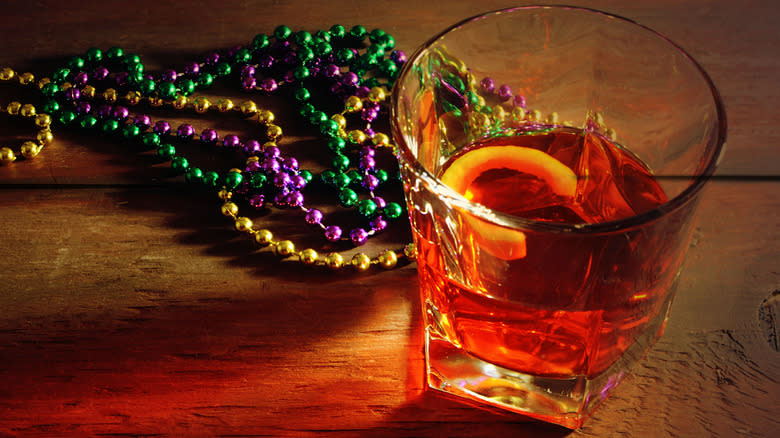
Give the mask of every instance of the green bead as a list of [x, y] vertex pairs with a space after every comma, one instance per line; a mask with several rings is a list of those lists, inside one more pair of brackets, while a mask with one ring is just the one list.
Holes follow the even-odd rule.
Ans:
[[308, 183], [312, 181], [313, 177], [312, 171], [311, 173], [309, 170], [299, 170], [298, 175], [300, 176]]
[[176, 152], [175, 147], [170, 144], [163, 144], [158, 147], [156, 151], [156, 155], [160, 158], [167, 161], [172, 159]]
[[308, 118], [315, 112], [315, 109], [313, 105], [309, 103], [303, 103], [300, 108], [299, 110], [299, 114], [303, 117]]
[[257, 189], [261, 188], [266, 184], [267, 180], [267, 176], [261, 173], [254, 173], [250, 176], [249, 183], [253, 189]]
[[145, 70], [144, 65], [139, 63], [135, 64], [131, 64], [131, 66], [128, 71], [135, 73], [136, 74], [143, 74]]
[[189, 161], [185, 158], [180, 156], [172, 157], [171, 164], [171, 168], [177, 172], [185, 172], [189, 166]]
[[89, 115], [85, 115], [80, 119], [79, 123], [81, 127], [86, 129], [94, 127], [97, 124], [98, 120], [96, 117]]
[[133, 84], [139, 84], [144, 80], [144, 76], [142, 72], [130, 72], [128, 76], [128, 81]]
[[284, 25], [279, 25], [274, 31], [274, 36], [276, 39], [281, 41], [286, 40], [292, 35], [292, 31], [289, 27]]
[[389, 34], [386, 34], [379, 38], [378, 37], [377, 44], [378, 44], [382, 45], [386, 51], [391, 50], [395, 47], [395, 41], [393, 37]]
[[477, 105], [479, 102], [479, 98], [478, 94], [472, 91], [468, 91], [466, 94], [466, 97], [468, 101], [471, 105]]
[[103, 53], [100, 49], [96, 47], [91, 47], [93, 48], [88, 49], [86, 53], [87, 62], [94, 63], [101, 61], [103, 57]]
[[60, 114], [59, 119], [60, 123], [61, 123], [65, 125], [69, 124], [75, 120], [76, 116], [75, 112], [69, 111], [64, 111]]
[[121, 48], [117, 47], [113, 47], [107, 50], [106, 57], [109, 59], [118, 59], [123, 57], [124, 56], [124, 52]]
[[328, 120], [329, 120], [328, 115], [321, 111], [314, 111], [310, 117], [309, 118], [309, 122], [313, 125], [318, 126]]
[[141, 132], [139, 127], [135, 125], [125, 125], [122, 129], [121, 133], [124, 138], [129, 139], [139, 136]]
[[105, 120], [101, 126], [101, 130], [106, 133], [109, 133], [114, 132], [119, 129], [120, 125], [120, 123], [116, 120]]
[[243, 180], [243, 175], [240, 173], [231, 171], [226, 174], [224, 178], [225, 182], [225, 186], [228, 190], [232, 190], [239, 186]]
[[369, 55], [373, 56], [374, 58], [384, 56], [385, 52], [385, 51], [382, 46], [378, 45], [371, 45], [366, 49], [366, 53]]
[[364, 85], [369, 88], [377, 87], [381, 86], [381, 82], [376, 78], [372, 77], [365, 80]]
[[351, 207], [355, 205], [358, 201], [358, 197], [357, 193], [353, 190], [348, 188], [340, 189], [339, 196], [339, 201], [342, 206], [347, 207]]
[[141, 137], [141, 141], [144, 146], [149, 149], [159, 147], [161, 140], [159, 134], [152, 132], [144, 133]]
[[340, 172], [335, 174], [331, 181], [332, 184], [339, 188], [343, 188], [348, 186], [351, 182], [349, 177], [346, 173]]
[[351, 28], [349, 32], [349, 36], [355, 40], [360, 41], [361, 41], [366, 38], [367, 32], [367, 31], [365, 27], [361, 25], [356, 25]]
[[331, 34], [327, 31], [323, 30], [319, 30], [315, 33], [314, 38], [316, 41], [325, 42], [330, 42], [331, 38]]
[[361, 181], [362, 177], [362, 175], [356, 169], [352, 169], [347, 172], [347, 174], [349, 177], [351, 182], [357, 182]]
[[392, 77], [396, 75], [398, 71], [398, 67], [396, 63], [389, 59], [383, 59], [378, 62], [379, 68], [381, 73], [388, 77]]
[[327, 144], [328, 148], [332, 151], [335, 152], [339, 152], [345, 148], [346, 146], [346, 142], [343, 138], [339, 137], [333, 137], [328, 139]]
[[337, 65], [344, 66], [349, 64], [354, 61], [355, 55], [353, 51], [348, 48], [345, 47], [337, 49], [336, 54], [335, 53]]
[[60, 88], [57, 84], [53, 82], [50, 82], [46, 84], [41, 88], [42, 95], [43, 94], [48, 97], [53, 97], [58, 91], [59, 93]]
[[311, 34], [309, 32], [305, 31], [300, 31], [296, 33], [295, 34], [295, 38], [294, 36], [295, 41], [299, 46], [303, 46], [311, 44], [313, 39]]
[[379, 38], [380, 38], [387, 34], [384, 30], [380, 29], [376, 28], [378, 29], [373, 29], [369, 34], [369, 40], [374, 43], [378, 42]]
[[194, 81], [190, 79], [184, 79], [179, 81], [177, 80], [180, 92], [186, 96], [192, 94], [196, 89], [196, 85]]
[[125, 57], [124, 62], [129, 66], [141, 64], [141, 57], [135, 54], [129, 53], [124, 55], [126, 56]]
[[317, 42], [314, 47], [314, 51], [317, 56], [321, 57], [329, 55], [333, 50], [332, 46], [327, 42], [323, 41], [321, 42]]
[[141, 93], [148, 96], [154, 92], [156, 87], [156, 84], [154, 80], [147, 78], [141, 80], [138, 88]]
[[202, 182], [203, 176], [203, 171], [196, 167], [189, 167], [185, 173], [185, 180], [190, 183], [198, 183]]
[[170, 82], [164, 82], [159, 85], [158, 92], [160, 97], [167, 100], [174, 99], [176, 96], [177, 89], [174, 83]]
[[65, 82], [70, 74], [70, 69], [66, 68], [60, 68], [53, 73], [51, 77], [52, 81], [58, 84]]
[[320, 175], [320, 179], [323, 183], [327, 184], [331, 184], [335, 175], [335, 172], [331, 170], [324, 170]]
[[338, 134], [340, 128], [338, 123], [333, 120], [329, 119], [325, 121], [320, 125], [320, 131], [325, 135], [334, 136]]
[[69, 58], [67, 62], [67, 66], [72, 69], [74, 70], [78, 70], [83, 68], [85, 64], [85, 62], [83, 58], [76, 56], [72, 56], [74, 57]]
[[296, 55], [296, 56], [300, 63], [304, 64], [308, 63], [314, 59], [315, 55], [313, 50], [307, 47], [300, 47]]
[[253, 49], [258, 50], [264, 49], [270, 45], [270, 39], [267, 35], [263, 34], [257, 34], [253, 40], [252, 45]]
[[393, 202], [389, 202], [384, 208], [383, 211], [384, 215], [391, 219], [395, 219], [401, 216], [403, 210], [401, 206], [397, 203]]
[[309, 90], [303, 87], [299, 87], [294, 93], [294, 98], [299, 102], [303, 102], [309, 100], [311, 96]]
[[244, 48], [237, 51], [234, 57], [234, 59], [235, 63], [240, 64], [247, 64], [251, 62], [252, 60], [252, 56], [251, 52], [247, 49]]
[[372, 199], [366, 199], [359, 202], [357, 206], [359, 213], [363, 216], [368, 218], [374, 215], [377, 209], [377, 205]]
[[226, 76], [230, 74], [232, 69], [231, 70], [231, 66], [228, 63], [224, 62], [219, 62], [216, 66], [216, 72], [217, 76]]
[[213, 75], [209, 74], [211, 73], [203, 72], [197, 79], [197, 83], [198, 87], [203, 88], [207, 88], [213, 85], [214, 79]]
[[302, 80], [308, 78], [310, 75], [310, 71], [307, 67], [303, 66], [297, 66], [293, 71], [293, 76], [298, 80]]
[[213, 171], [208, 171], [203, 174], [202, 179], [204, 183], [208, 186], [212, 188], [216, 188], [219, 183], [220, 178], [218, 173]]
[[381, 183], [387, 182], [389, 177], [388, 173], [384, 170], [382, 169], [378, 169], [376, 170], [375, 170], [374, 174]]
[[336, 153], [332, 161], [333, 168], [340, 171], [344, 171], [349, 167], [350, 161], [348, 157], [342, 154]]
[[59, 103], [55, 100], [54, 99], [50, 99], [45, 102], [42, 107], [42, 111], [43, 113], [52, 115], [55, 113], [59, 111], [60, 107]]
[[330, 29], [329, 32], [331, 36], [338, 39], [343, 38], [346, 36], [346, 30], [344, 26], [336, 24], [337, 25], [333, 25]]

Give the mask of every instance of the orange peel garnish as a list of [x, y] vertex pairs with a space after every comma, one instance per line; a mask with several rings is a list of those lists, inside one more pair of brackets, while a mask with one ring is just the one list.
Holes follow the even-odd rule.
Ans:
[[[492, 169], [509, 169], [530, 174], [546, 182], [553, 192], [561, 196], [572, 197], [576, 194], [577, 182], [576, 174], [568, 167], [552, 156], [537, 149], [511, 145], [478, 148], [467, 152], [452, 163], [439, 178], [443, 183], [459, 193], [465, 195], [470, 185], [483, 173]], [[485, 221], [469, 212], [462, 211], [463, 216], [469, 225], [480, 248], [494, 256], [504, 260], [524, 259], [527, 253], [525, 232]]]

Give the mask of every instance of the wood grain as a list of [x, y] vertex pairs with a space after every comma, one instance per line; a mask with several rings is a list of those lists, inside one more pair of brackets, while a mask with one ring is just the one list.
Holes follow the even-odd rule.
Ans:
[[[690, 52], [711, 75], [723, 96], [729, 116], [728, 151], [701, 204], [699, 221], [666, 334], [582, 429], [572, 432], [502, 412], [472, 406], [423, 390], [421, 332], [415, 266], [348, 276], [283, 263], [234, 232], [218, 211], [219, 201], [204, 193], [194, 192], [148, 156], [131, 151], [120, 142], [62, 131], [38, 159], [0, 167], [0, 436], [393, 436], [772, 437], [780, 428], [780, 353], [772, 349], [757, 315], [761, 302], [780, 287], [780, 203], [777, 101], [780, 97], [777, 24], [780, 10], [772, 1], [729, 2], [724, 0], [623, 2], [607, 0], [568, 2], [618, 13], [662, 32]], [[409, 52], [439, 29], [475, 13], [511, 5], [508, 1], [457, 2], [231, 1], [192, 6], [184, 2], [140, 1], [129, 4], [89, 0], [75, 5], [64, 2], [15, 2], [4, 5], [0, 19], [2, 34], [0, 64], [41, 74], [91, 46], [119, 46], [140, 54], [152, 66], [179, 64], [201, 56], [210, 49], [241, 45], [281, 24], [314, 30], [338, 23], [382, 28], [394, 35], [398, 47]], [[280, 102], [268, 102], [277, 111], [291, 149], [302, 152], [317, 149], [311, 135]], [[275, 231], [305, 242], [317, 236], [281, 215], [265, 218]], [[401, 244], [409, 238], [407, 227], [397, 226], [368, 249]], [[193, 117], [184, 120], [249, 133], [254, 127], [231, 121], [206, 121]], [[0, 135], [24, 131], [0, 116]], [[20, 95], [17, 89], [0, 86], [0, 104]], [[308, 158], [314, 166], [322, 159], [315, 153]]]

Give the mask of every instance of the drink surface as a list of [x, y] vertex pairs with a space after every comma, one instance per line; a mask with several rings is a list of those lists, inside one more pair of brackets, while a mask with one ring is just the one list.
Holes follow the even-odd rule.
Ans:
[[[463, 244], [454, 264], [441, 243], [452, 229], [442, 229], [440, 220], [430, 216], [418, 222], [415, 231], [420, 253], [418, 260], [422, 281], [421, 293], [440, 334], [485, 361], [533, 375], [557, 377], [598, 375], [621, 356], [668, 301], [673, 276], [665, 274], [671, 262], [662, 255], [668, 253], [663, 232], [651, 222], [627, 233], [597, 235], [585, 233], [542, 233], [531, 230], [518, 230], [487, 223], [462, 211], [455, 214], [463, 218], [452, 239]], [[667, 201], [664, 192], [645, 165], [632, 154], [600, 135], [567, 128], [551, 128], [497, 137], [471, 145], [446, 163], [440, 178], [471, 201], [505, 213], [539, 221], [576, 224], [614, 221], [643, 213]], [[501, 248], [522, 244], [522, 250], [507, 251]]]

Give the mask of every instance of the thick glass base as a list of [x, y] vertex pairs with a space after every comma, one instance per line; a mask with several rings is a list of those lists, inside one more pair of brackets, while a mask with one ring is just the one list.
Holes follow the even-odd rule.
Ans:
[[452, 343], [431, 325], [426, 328], [426, 340], [425, 345], [427, 382], [429, 387], [472, 400], [523, 414], [547, 422], [573, 429], [579, 428], [595, 409], [611, 392], [631, 368], [663, 333], [671, 303], [671, 295], [662, 311], [653, 319], [642, 336], [624, 353], [622, 357], [601, 374], [595, 377], [575, 376], [568, 378], [554, 378], [529, 375], [491, 364], [470, 354]]

